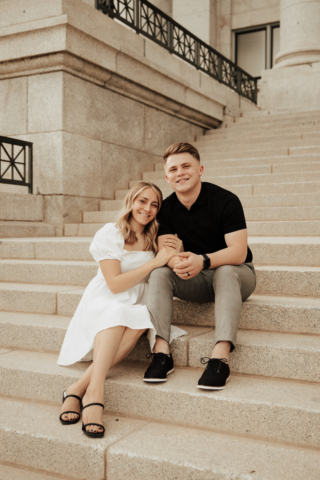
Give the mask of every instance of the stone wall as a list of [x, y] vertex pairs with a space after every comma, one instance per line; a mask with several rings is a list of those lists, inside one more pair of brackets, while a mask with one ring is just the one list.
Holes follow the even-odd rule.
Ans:
[[231, 29], [238, 29], [276, 22], [280, 21], [280, 0], [232, 0], [231, 25]]
[[2, 109], [0, 120], [0, 134], [28, 140], [34, 143], [34, 193], [44, 195], [45, 221], [56, 225], [56, 235], [62, 235], [63, 222], [81, 222], [81, 211], [98, 209], [98, 201], [102, 198], [113, 199], [115, 189], [127, 189], [129, 180], [139, 179], [142, 171], [151, 170], [169, 144], [178, 141], [193, 141], [207, 129], [217, 127], [223, 119], [224, 113], [239, 115], [242, 111], [256, 109], [252, 103], [240, 97], [234, 92], [171, 55], [165, 50], [110, 19], [81, 0], [48, 0], [44, 3], [36, 0], [12, 0], [0, 3], [0, 102]]

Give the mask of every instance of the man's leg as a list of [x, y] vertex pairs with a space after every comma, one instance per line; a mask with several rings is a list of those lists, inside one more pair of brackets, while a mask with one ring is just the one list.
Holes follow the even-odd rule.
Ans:
[[214, 297], [213, 293], [212, 284], [209, 284], [201, 273], [189, 280], [183, 280], [179, 277], [168, 267], [164, 267], [153, 270], [151, 274], [149, 283], [147, 307], [152, 321], [157, 333], [156, 345], [155, 343], [153, 361], [146, 372], [144, 381], [166, 381], [167, 373], [173, 371], [173, 362], [169, 347], [170, 334], [173, 311], [173, 298], [174, 296], [186, 301], [205, 302], [213, 301]]
[[214, 269], [213, 282], [213, 288], [215, 295], [215, 345], [212, 352], [211, 359], [207, 363], [207, 368], [199, 381], [198, 387], [206, 389], [224, 389], [230, 375], [230, 370], [228, 364], [229, 358], [229, 354], [235, 347], [238, 327], [241, 315], [242, 306], [242, 302], [252, 294], [255, 288], [256, 280], [254, 270], [244, 264], [236, 266], [226, 265]]

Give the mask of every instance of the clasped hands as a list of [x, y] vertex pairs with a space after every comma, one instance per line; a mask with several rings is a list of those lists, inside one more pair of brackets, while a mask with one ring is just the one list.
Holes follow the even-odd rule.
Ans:
[[174, 262], [173, 270], [177, 276], [184, 280], [188, 280], [192, 278], [198, 274], [203, 268], [203, 258], [201, 255], [197, 255], [191, 252], [183, 252], [183, 244], [177, 234], [174, 236], [165, 237], [164, 244], [165, 247], [170, 247], [176, 250], [177, 254], [173, 257], [175, 264]]

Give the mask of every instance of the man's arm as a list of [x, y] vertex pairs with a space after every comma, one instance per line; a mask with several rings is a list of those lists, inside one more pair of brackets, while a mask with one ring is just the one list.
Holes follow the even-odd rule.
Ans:
[[[247, 229], [236, 231], [225, 235], [225, 239], [227, 246], [227, 248], [218, 251], [210, 254], [207, 254], [211, 262], [211, 269], [224, 265], [239, 265], [245, 262], [247, 254]], [[180, 253], [179, 257], [183, 259], [183, 261], [179, 263], [174, 262], [176, 257], [174, 257], [169, 261], [175, 264], [173, 270], [181, 279], [189, 279], [197, 275], [203, 268], [203, 256], [194, 254], [191, 252]]]

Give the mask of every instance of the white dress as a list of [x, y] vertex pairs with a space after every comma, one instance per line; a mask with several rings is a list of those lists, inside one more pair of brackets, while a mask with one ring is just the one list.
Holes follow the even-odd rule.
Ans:
[[[57, 364], [66, 366], [82, 360], [91, 360], [95, 335], [101, 331], [119, 325], [128, 327], [132, 329], [148, 329], [148, 336], [152, 352], [155, 341], [156, 332], [152, 323], [149, 312], [146, 306], [148, 283], [149, 275], [140, 283], [124, 292], [113, 294], [109, 289], [99, 266], [97, 274], [88, 285], [67, 330]], [[124, 240], [114, 223], [108, 223], [96, 233], [90, 247], [90, 252], [97, 262], [107, 259], [115, 259], [120, 261], [121, 273], [125, 273], [146, 263], [154, 258], [154, 253], [150, 251], [128, 251], [124, 249]], [[171, 333], [170, 342], [175, 338], [188, 333], [177, 327], [171, 327]]]

